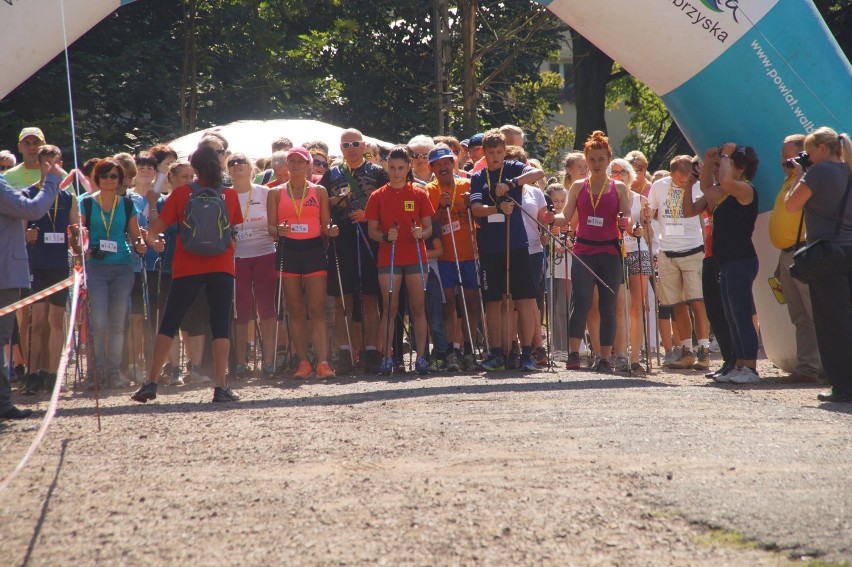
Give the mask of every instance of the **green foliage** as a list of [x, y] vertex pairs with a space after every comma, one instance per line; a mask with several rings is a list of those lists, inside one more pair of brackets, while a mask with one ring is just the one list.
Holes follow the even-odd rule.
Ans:
[[542, 166], [545, 172], [550, 173], [556, 173], [561, 171], [563, 166], [563, 159], [566, 152], [573, 147], [575, 139], [575, 134], [574, 130], [563, 125], [557, 125], [550, 132], [547, 137], [548, 141], [547, 149], [542, 160]]
[[[640, 82], [631, 75], [624, 74], [609, 83], [607, 91], [605, 104], [608, 111], [617, 108], [622, 104], [630, 114], [628, 125], [633, 132], [620, 142], [624, 153], [638, 149], [648, 156], [652, 155], [662, 140], [672, 123], [672, 119], [664, 103], [651, 89]], [[614, 67], [614, 73], [618, 75], [622, 72], [617, 63]]]

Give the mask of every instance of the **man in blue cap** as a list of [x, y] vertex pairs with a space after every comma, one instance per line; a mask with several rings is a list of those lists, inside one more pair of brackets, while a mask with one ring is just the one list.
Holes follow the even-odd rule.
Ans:
[[468, 154], [473, 165], [470, 170], [471, 174], [478, 172], [485, 167], [486, 163], [484, 156], [483, 143], [484, 133], [478, 133], [471, 137], [468, 143]]

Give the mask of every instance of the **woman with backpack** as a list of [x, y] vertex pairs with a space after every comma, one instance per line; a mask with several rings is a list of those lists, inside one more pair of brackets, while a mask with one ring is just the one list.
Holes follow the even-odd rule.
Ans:
[[148, 243], [160, 253], [165, 246], [159, 236], [168, 226], [178, 223], [179, 229], [172, 265], [172, 282], [163, 317], [154, 345], [152, 361], [147, 382], [132, 395], [131, 399], [143, 403], [156, 398], [159, 376], [181, 322], [195, 298], [204, 289], [209, 307], [215, 378], [213, 402], [231, 402], [239, 399], [226, 384], [226, 375], [230, 345], [229, 333], [234, 289], [235, 266], [232, 227], [243, 222], [238, 196], [233, 189], [224, 188], [222, 184], [223, 174], [218, 154], [225, 147], [209, 145], [196, 150], [190, 161], [196, 176], [196, 182], [176, 188], [166, 201], [158, 219], [151, 223], [148, 235]]
[[[125, 172], [116, 160], [108, 158], [100, 160], [94, 168], [93, 175], [98, 192], [82, 196], [80, 210], [83, 223], [89, 230], [89, 246], [86, 264], [90, 316], [94, 335], [95, 357], [98, 385], [102, 387], [123, 387], [129, 384], [121, 376], [119, 370], [124, 342], [125, 324], [134, 277], [132, 265], [133, 254], [145, 254], [146, 246], [140, 237], [140, 231], [135, 207], [128, 198], [116, 193], [124, 182]], [[132, 251], [126, 235], [134, 243]]]

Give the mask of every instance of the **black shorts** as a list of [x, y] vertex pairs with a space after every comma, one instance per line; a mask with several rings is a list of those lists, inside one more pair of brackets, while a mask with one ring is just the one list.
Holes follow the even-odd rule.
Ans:
[[[32, 278], [31, 293], [36, 293], [45, 289], [68, 278], [70, 273], [67, 267], [60, 269], [33, 269]], [[69, 287], [49, 295], [47, 298], [35, 302], [38, 303], [46, 301], [53, 305], [64, 308], [66, 306], [69, 293]]]
[[[202, 288], [195, 298], [190, 308], [186, 313], [180, 323], [180, 329], [185, 332], [190, 336], [204, 336], [209, 328], [210, 318], [206, 290]], [[161, 323], [164, 315], [161, 315]], [[171, 288], [169, 294], [171, 296]]]
[[[506, 290], [506, 253], [492, 253], [480, 255], [480, 262], [484, 301], [489, 302], [502, 300]], [[534, 299], [536, 295], [536, 289], [531, 267], [528, 249], [526, 247], [510, 250], [510, 266], [509, 287], [513, 299]]]
[[276, 261], [276, 266], [280, 266], [283, 277], [326, 275], [326, 261], [322, 238], [318, 237], [305, 240], [299, 240], [283, 238], [279, 241], [281, 247], [278, 251], [278, 257]]
[[339, 254], [340, 275], [344, 294], [348, 295], [353, 293], [358, 286], [359, 272], [358, 251], [360, 250], [361, 293], [368, 295], [379, 295], [378, 273], [376, 262], [378, 255], [378, 243], [370, 242], [369, 248], [356, 232], [347, 236], [341, 235], [332, 241], [327, 250], [327, 294], [336, 298], [341, 295], [338, 283], [337, 272], [337, 266], [335, 260], [335, 246]]
[[[187, 314], [198, 307], [199, 298], [206, 304], [209, 324], [213, 339], [230, 339], [230, 328], [233, 312], [234, 276], [221, 272], [187, 276], [173, 279], [159, 333], [173, 338], [177, 332]], [[186, 329], [193, 336], [198, 336]]]

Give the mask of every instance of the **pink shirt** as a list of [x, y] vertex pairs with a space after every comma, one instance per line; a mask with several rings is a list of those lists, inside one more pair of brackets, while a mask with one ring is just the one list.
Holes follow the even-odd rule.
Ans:
[[[619, 207], [619, 200], [614, 180], [609, 180], [609, 188], [599, 197], [592, 198], [589, 188], [589, 181], [587, 178], [577, 198], [578, 224], [576, 232], [578, 240], [574, 248], [574, 252], [579, 255], [590, 255], [603, 253], [615, 255], [620, 254], [619, 249], [611, 242], [620, 238], [617, 222]], [[589, 244], [578, 241], [579, 239], [590, 241], [601, 241], [600, 245]]]

